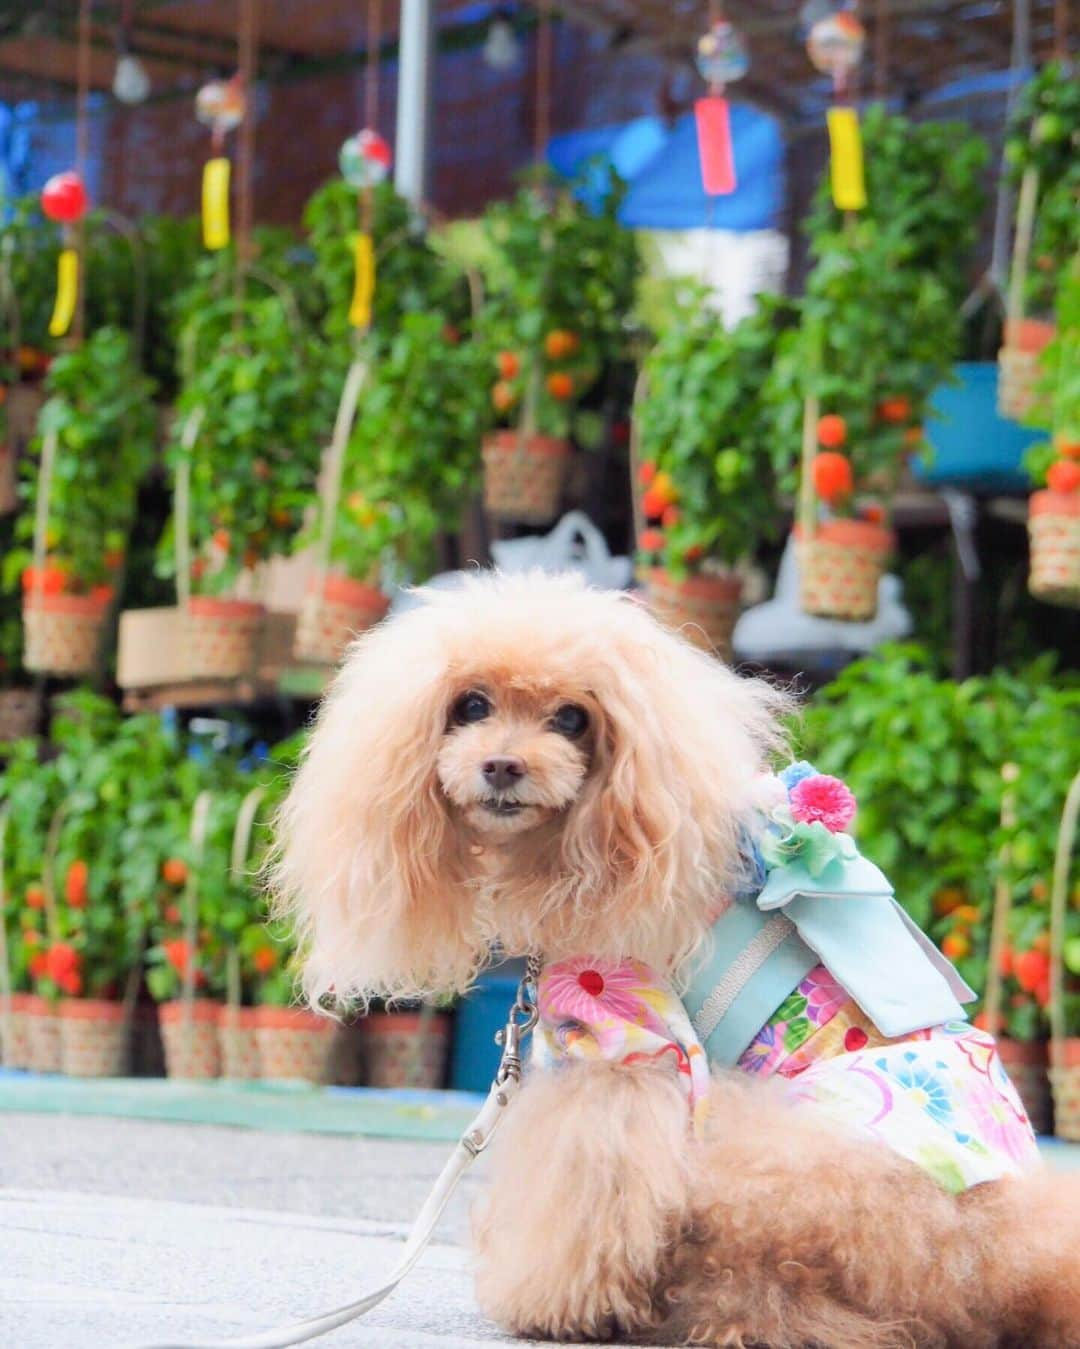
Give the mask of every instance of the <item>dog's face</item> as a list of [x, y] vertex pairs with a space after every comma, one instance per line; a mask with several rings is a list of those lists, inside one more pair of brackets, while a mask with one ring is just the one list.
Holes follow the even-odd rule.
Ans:
[[482, 839], [497, 843], [531, 832], [566, 815], [580, 795], [594, 757], [596, 715], [585, 697], [520, 687], [489, 677], [455, 695], [447, 711], [446, 732], [437, 754], [438, 778], [453, 814]]
[[379, 626], [355, 644], [325, 704], [279, 823], [279, 859], [274, 881], [281, 901], [296, 915], [307, 954], [305, 981], [310, 994], [362, 998], [465, 990], [495, 943], [508, 954], [632, 956], [664, 969], [676, 963], [700, 942], [738, 869], [740, 829], [749, 816], [763, 753], [778, 740], [775, 717], [784, 700], [761, 684], [745, 680], [664, 628], [628, 597], [586, 590], [574, 580], [536, 576], [478, 579], [458, 593], [431, 593], [421, 606]]

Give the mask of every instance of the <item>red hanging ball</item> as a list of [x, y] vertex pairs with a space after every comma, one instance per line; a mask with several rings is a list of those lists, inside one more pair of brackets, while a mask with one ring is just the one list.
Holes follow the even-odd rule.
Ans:
[[79, 174], [74, 171], [67, 171], [55, 175], [46, 182], [41, 192], [41, 203], [44, 214], [50, 219], [60, 223], [74, 223], [85, 215], [88, 205], [88, 198], [85, 186]]

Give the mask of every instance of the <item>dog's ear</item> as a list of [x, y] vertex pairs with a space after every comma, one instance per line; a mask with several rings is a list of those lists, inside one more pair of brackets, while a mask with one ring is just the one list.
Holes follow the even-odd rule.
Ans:
[[320, 711], [304, 757], [279, 817], [271, 881], [280, 911], [293, 917], [301, 944], [306, 996], [364, 1003], [371, 997], [414, 997], [464, 988], [483, 953], [472, 927], [472, 902], [463, 882], [457, 833], [452, 827], [436, 775], [436, 754], [448, 717], [445, 659], [433, 627], [418, 620], [415, 612], [381, 625], [355, 642]]
[[596, 768], [563, 833], [564, 873], [576, 877], [575, 911], [593, 915], [597, 921], [591, 947], [659, 959], [689, 955], [729, 897], [741, 870], [742, 831], [753, 815], [760, 778], [770, 754], [783, 746], [787, 697], [761, 680], [745, 679], [634, 607], [611, 632], [604, 661], [607, 669], [596, 682], [595, 695], [599, 706]]

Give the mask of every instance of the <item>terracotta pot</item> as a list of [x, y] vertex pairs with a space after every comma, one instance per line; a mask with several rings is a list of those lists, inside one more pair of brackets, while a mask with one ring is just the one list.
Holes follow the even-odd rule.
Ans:
[[218, 1032], [221, 1054], [221, 1075], [226, 1078], [237, 1079], [257, 1079], [260, 1075], [260, 1058], [257, 1037], [258, 1008], [224, 1005], [219, 1008]]
[[330, 1080], [338, 1022], [301, 1008], [264, 1006], [257, 1009], [256, 1030], [262, 1077], [269, 1080], [305, 1080], [313, 1082], [326, 1082]]
[[499, 430], [484, 437], [482, 449], [484, 468], [484, 501], [486, 512], [495, 519], [537, 525], [549, 524], [558, 513], [570, 454], [569, 441], [537, 434], [523, 435], [515, 430]]
[[25, 593], [23, 602], [24, 646], [23, 663], [27, 670], [64, 676], [77, 676], [92, 673], [97, 666], [112, 596], [103, 590], [97, 594], [86, 595], [38, 593], [32, 589]]
[[1051, 1131], [1052, 1105], [1048, 1065], [1047, 1044], [1041, 1041], [1027, 1042], [1002, 1037], [997, 1042], [998, 1053], [1009, 1077], [1015, 1086], [1035, 1131], [1040, 1134], [1047, 1134]]
[[353, 637], [378, 623], [385, 615], [389, 607], [389, 599], [377, 588], [341, 575], [331, 573], [325, 577], [321, 588], [317, 577], [312, 579], [298, 615], [293, 654], [299, 661], [336, 665]]
[[1003, 345], [999, 353], [998, 407], [1002, 417], [1021, 420], [1027, 415], [1036, 399], [1036, 388], [1041, 377], [1040, 354], [1056, 333], [1052, 324], [1037, 320], [1026, 319], [1006, 322]]
[[205, 596], [191, 596], [186, 614], [187, 664], [189, 677], [209, 679], [233, 679], [252, 674], [255, 668], [259, 641], [265, 617], [265, 608], [260, 604], [239, 599]]
[[1057, 1137], [1075, 1142], [1080, 1141], [1080, 1037], [1071, 1037], [1051, 1047], [1051, 1061], [1050, 1076], [1054, 1107], [1054, 1132]]
[[1069, 607], [1080, 607], [1080, 492], [1066, 493], [1042, 490], [1033, 493], [1029, 499], [1028, 525], [1030, 546], [1029, 589], [1032, 595], [1043, 601]]
[[219, 1004], [208, 999], [193, 999], [190, 1005], [190, 1014], [186, 1014], [187, 1005], [181, 1000], [162, 1002], [158, 1008], [158, 1018], [164, 1050], [166, 1073], [170, 1078], [193, 1079], [218, 1078], [220, 1070], [220, 1050], [218, 1032]]
[[124, 1007], [121, 1003], [97, 999], [62, 999], [58, 1005], [61, 1071], [71, 1076], [82, 1077], [116, 1077], [125, 1075], [129, 1061], [129, 1028], [126, 1022]]
[[367, 1085], [375, 1087], [413, 1087], [436, 1088], [443, 1083], [450, 1033], [450, 1017], [444, 1013], [434, 1013], [425, 1024], [419, 1013], [371, 1013], [361, 1023]]
[[879, 584], [894, 544], [894, 537], [888, 528], [865, 521], [841, 519], [821, 523], [810, 540], [801, 539], [799, 530], [794, 531], [798, 547], [801, 607], [806, 614], [852, 621], [864, 621], [873, 618], [877, 610]]
[[60, 1071], [60, 1046], [59, 1023], [53, 1003], [39, 995], [27, 994], [22, 1005], [27, 1047], [27, 1068], [38, 1073], [56, 1073]]
[[25, 1009], [27, 1001], [32, 995], [24, 993], [11, 994], [8, 1007], [4, 1008], [0, 1002], [0, 1035], [3, 1039], [2, 1048], [3, 1052], [2, 1061], [5, 1067], [13, 1069], [25, 1069], [29, 1067], [29, 1057], [30, 1053], [28, 1020]]
[[677, 581], [661, 568], [646, 571], [645, 580], [649, 607], [660, 622], [681, 632], [691, 642], [704, 649], [713, 651], [723, 659], [730, 660], [732, 631], [738, 618], [743, 579], [735, 574], [715, 574], [703, 573]]
[[23, 688], [0, 689], [0, 742], [8, 742], [35, 735], [40, 717], [41, 699], [36, 690]]

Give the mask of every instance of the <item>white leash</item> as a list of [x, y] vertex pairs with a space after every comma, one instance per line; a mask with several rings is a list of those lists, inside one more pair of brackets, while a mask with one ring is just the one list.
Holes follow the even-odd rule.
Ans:
[[486, 1148], [520, 1086], [522, 1066], [521, 1041], [536, 1023], [537, 1010], [530, 993], [538, 973], [538, 962], [531, 959], [504, 1030], [497, 1037], [504, 1050], [495, 1080], [483, 1105], [462, 1135], [428, 1196], [414, 1224], [401, 1258], [386, 1281], [360, 1298], [324, 1314], [266, 1332], [225, 1340], [164, 1340], [139, 1349], [284, 1349], [316, 1338], [366, 1314], [390, 1295], [416, 1264], [430, 1240], [435, 1227], [463, 1174]]

